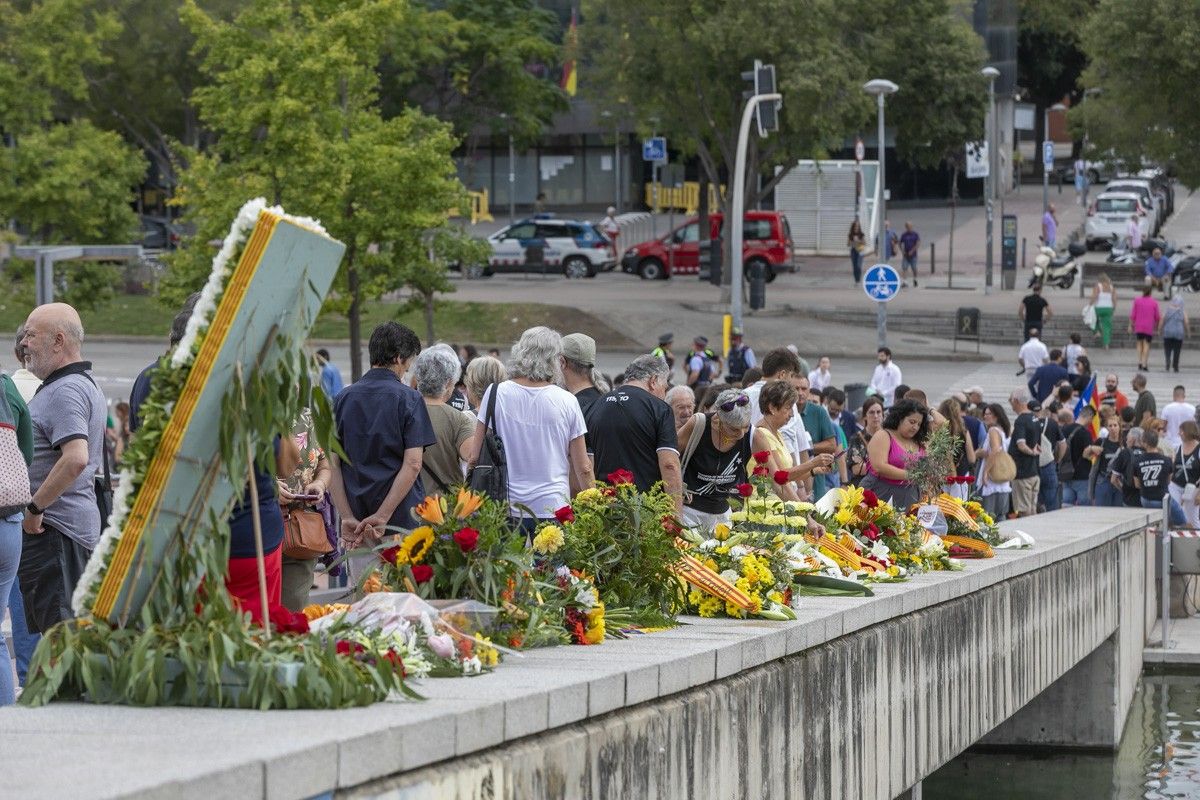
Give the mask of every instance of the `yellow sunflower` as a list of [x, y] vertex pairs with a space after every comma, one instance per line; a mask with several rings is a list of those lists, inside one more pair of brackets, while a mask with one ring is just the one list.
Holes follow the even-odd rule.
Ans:
[[417, 564], [423, 560], [433, 545], [435, 537], [433, 529], [428, 526], [423, 526], [414, 530], [404, 538], [400, 545], [396, 557], [396, 564], [401, 565], [406, 563]]

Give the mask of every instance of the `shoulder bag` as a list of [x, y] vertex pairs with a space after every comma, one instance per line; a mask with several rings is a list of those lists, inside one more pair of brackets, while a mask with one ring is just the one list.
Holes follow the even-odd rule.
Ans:
[[7, 396], [0, 385], [0, 515], [7, 516], [25, 508], [32, 499], [28, 469], [18, 443], [16, 427], [16, 416], [9, 405]]
[[506, 458], [502, 441], [495, 428], [495, 415], [499, 383], [495, 383], [491, 385], [485, 420], [484, 440], [477, 461], [467, 477], [467, 484], [469, 488], [498, 502], [507, 502], [509, 495]]
[[988, 480], [993, 483], [1004, 483], [1014, 479], [1017, 471], [1015, 461], [1006, 449], [1002, 447], [989, 453], [989, 458]]
[[1055, 462], [1055, 458], [1052, 445], [1046, 435], [1046, 431], [1048, 427], [1049, 417], [1044, 421], [1040, 441], [1039, 464], [1038, 462], [1039, 469]]
[[1075, 465], [1072, 455], [1072, 441], [1084, 430], [1079, 427], [1067, 440], [1067, 446], [1061, 459], [1059, 459], [1057, 467], [1060, 482], [1065, 482], [1075, 480]]
[[706, 432], [707, 426], [707, 416], [702, 413], [696, 413], [692, 418], [693, 427], [690, 437], [682, 455], [680, 470], [681, 480], [684, 480], [684, 498], [686, 503], [691, 497], [692, 493], [686, 485], [685, 477], [687, 466]]
[[333, 550], [326, 533], [325, 522], [323, 515], [301, 503], [297, 503], [280, 507], [284, 517], [284, 526], [283, 555], [292, 559], [307, 560], [317, 558]]
[[[1195, 503], [1198, 489], [1197, 484], [1190, 479], [1187, 468], [1187, 464], [1191, 457], [1185, 456], [1182, 452], [1182, 446], [1178, 450], [1178, 457], [1183, 468], [1185, 484], [1182, 490], [1182, 501], [1188, 503]], [[1196, 451], [1192, 451], [1194, 456]]]

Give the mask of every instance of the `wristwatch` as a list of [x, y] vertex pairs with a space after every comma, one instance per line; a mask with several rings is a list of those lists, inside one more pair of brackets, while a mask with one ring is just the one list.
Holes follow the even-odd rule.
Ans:
[[42, 514], [44, 510], [40, 508], [31, 500], [26, 507], [26, 510], [32, 515], [36, 516]]

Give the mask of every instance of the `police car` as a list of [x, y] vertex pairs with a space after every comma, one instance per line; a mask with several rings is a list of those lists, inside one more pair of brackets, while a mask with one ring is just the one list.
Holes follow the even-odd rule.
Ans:
[[487, 239], [492, 251], [485, 274], [508, 272], [561, 272], [567, 278], [594, 278], [599, 272], [613, 269], [617, 263], [614, 243], [591, 223], [551, 218], [533, 218], [517, 222], [494, 233]]

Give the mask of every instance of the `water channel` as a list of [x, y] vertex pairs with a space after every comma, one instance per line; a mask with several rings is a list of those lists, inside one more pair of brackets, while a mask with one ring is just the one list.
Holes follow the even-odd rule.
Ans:
[[967, 751], [925, 780], [922, 787], [924, 800], [958, 800], [965, 797], [980, 800], [1102, 800], [1200, 798], [1200, 672], [1185, 675], [1175, 671], [1169, 674], [1144, 673], [1135, 696], [1119, 750], [1115, 753], [1054, 751], [1049, 753]]

